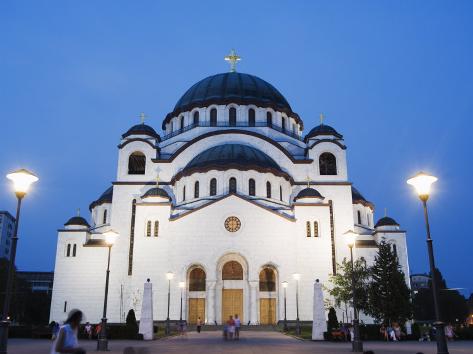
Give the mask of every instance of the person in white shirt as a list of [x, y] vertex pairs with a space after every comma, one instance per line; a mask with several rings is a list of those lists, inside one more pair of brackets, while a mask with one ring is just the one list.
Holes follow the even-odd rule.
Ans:
[[238, 314], [235, 314], [235, 320], [234, 318], [235, 326], [235, 332], [234, 336], [235, 340], [239, 340], [239, 336], [241, 324], [241, 322], [238, 316]]
[[83, 316], [82, 311], [74, 309], [70, 312], [67, 319], [64, 324], [60, 329], [56, 340], [53, 344], [51, 354], [85, 354], [86, 352], [83, 348], [79, 347], [78, 340], [78, 332], [81, 321]]

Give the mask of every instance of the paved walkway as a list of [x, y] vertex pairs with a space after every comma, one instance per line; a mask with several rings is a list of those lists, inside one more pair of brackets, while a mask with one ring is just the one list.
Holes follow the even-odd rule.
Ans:
[[[110, 354], [154, 354], [169, 353], [192, 354], [287, 354], [292, 353], [317, 354], [350, 353], [351, 349], [350, 343], [315, 342], [298, 340], [277, 332], [269, 332], [243, 331], [241, 341], [223, 341], [220, 332], [212, 331], [198, 334], [194, 332], [189, 333], [187, 337], [176, 337], [148, 342], [138, 341], [113, 341], [109, 343]], [[392, 354], [411, 353], [436, 354], [435, 343], [403, 342], [395, 343], [373, 342], [366, 342], [364, 350], [372, 350], [376, 353]], [[9, 354], [31, 354], [50, 353], [51, 342], [46, 340], [18, 339], [12, 339], [9, 343]], [[450, 342], [450, 354], [473, 354], [473, 341]], [[96, 341], [82, 341], [81, 343], [88, 353], [95, 353]]]

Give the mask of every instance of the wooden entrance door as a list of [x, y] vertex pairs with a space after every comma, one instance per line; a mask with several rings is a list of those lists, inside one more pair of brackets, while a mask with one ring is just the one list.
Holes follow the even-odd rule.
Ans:
[[260, 324], [262, 324], [266, 325], [271, 324], [271, 325], [276, 323], [276, 299], [272, 298], [261, 298], [260, 301]]
[[237, 314], [243, 324], [243, 289], [222, 289], [222, 322], [224, 323], [228, 320], [230, 315], [233, 316]]
[[205, 320], [205, 298], [189, 298], [189, 307], [188, 322], [191, 324], [197, 324], [197, 320], [200, 316], [201, 321], [204, 322]]

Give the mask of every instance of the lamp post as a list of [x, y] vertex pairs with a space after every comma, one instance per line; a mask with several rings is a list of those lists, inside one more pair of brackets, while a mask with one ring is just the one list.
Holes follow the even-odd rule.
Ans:
[[169, 335], [170, 333], [170, 316], [169, 318], [170, 312], [170, 294], [171, 280], [173, 279], [174, 275], [175, 274], [171, 272], [167, 272], [166, 275], [166, 277], [168, 281], [168, 295], [167, 310], [166, 327], [165, 331], [166, 335]]
[[108, 248], [108, 256], [106, 274], [105, 289], [103, 310], [103, 314], [101, 322], [101, 328], [100, 332], [98, 336], [97, 345], [97, 351], [108, 351], [107, 326], [107, 311], [108, 293], [109, 283], [110, 263], [111, 249], [116, 240], [118, 233], [112, 230], [109, 230], [102, 234], [105, 238], [105, 242]]
[[436, 328], [437, 354], [448, 354], [448, 348], [445, 333], [444, 323], [441, 320], [439, 305], [439, 290], [436, 277], [436, 271], [433, 247], [433, 243], [430, 232], [430, 228], [428, 216], [427, 201], [429, 199], [430, 193], [431, 185], [438, 180], [437, 177], [421, 172], [406, 181], [408, 184], [414, 187], [423, 205], [425, 223], [426, 227], [428, 254], [430, 266], [430, 270], [432, 277], [432, 287], [436, 321], [434, 324]]
[[6, 177], [13, 182], [14, 191], [17, 198], [17, 205], [14, 229], [12, 240], [12, 244], [9, 262], [6, 287], [4, 303], [1, 321], [0, 324], [0, 354], [7, 354], [8, 331], [10, 322], [9, 321], [9, 308], [10, 304], [14, 273], [16, 252], [18, 237], [18, 230], [21, 205], [22, 200], [27, 193], [31, 184], [38, 181], [38, 177], [32, 173], [24, 169], [21, 169], [8, 174]]
[[351, 272], [352, 293], [353, 307], [354, 316], [353, 323], [353, 329], [354, 337], [352, 343], [352, 352], [363, 352], [363, 343], [360, 337], [359, 321], [358, 314], [357, 302], [356, 291], [356, 279], [354, 271], [353, 247], [355, 247], [357, 234], [351, 230], [344, 233], [348, 238], [347, 240], [348, 246], [350, 250]]
[[183, 290], [185, 287], [185, 282], [181, 281], [180, 283], [179, 281], [180, 295], [180, 325], [182, 328], [182, 323], [183, 319], [182, 319], [183, 301]]
[[301, 333], [301, 329], [299, 317], [299, 282], [301, 275], [298, 273], [294, 273], [293, 276], [294, 280], [296, 280], [296, 335], [300, 335]]
[[288, 285], [288, 283], [287, 281], [283, 281], [282, 284], [282, 286], [284, 290], [284, 316], [283, 329], [286, 333], [288, 331], [287, 320], [287, 302], [286, 293]]

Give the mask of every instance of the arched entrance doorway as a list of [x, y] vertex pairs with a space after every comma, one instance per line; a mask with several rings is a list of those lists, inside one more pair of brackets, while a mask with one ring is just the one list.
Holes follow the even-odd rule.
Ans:
[[[233, 260], [227, 262], [223, 265], [221, 274], [223, 286], [222, 289], [222, 324], [231, 316], [238, 315], [243, 322], [243, 287], [244, 273], [242, 265], [238, 262]], [[227, 284], [227, 289], [224, 285]]]
[[269, 266], [266, 266], [260, 271], [259, 276], [259, 320], [260, 324], [266, 325], [271, 324], [271, 325], [276, 323], [276, 312], [277, 302], [276, 287], [277, 281], [276, 272], [274, 268]]
[[191, 324], [196, 324], [199, 317], [203, 323], [205, 320], [205, 308], [206, 274], [204, 270], [200, 267], [195, 267], [190, 269], [188, 276], [188, 292], [189, 296], [188, 303], [188, 322]]

